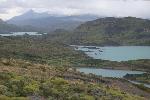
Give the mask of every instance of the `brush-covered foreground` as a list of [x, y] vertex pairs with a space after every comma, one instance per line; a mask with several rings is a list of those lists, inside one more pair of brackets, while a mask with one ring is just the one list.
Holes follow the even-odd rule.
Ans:
[[88, 81], [87, 75], [85, 75], [76, 71], [72, 68], [61, 67], [47, 66], [49, 65], [33, 64], [33, 63], [21, 60], [7, 59], [2, 59], [1, 57], [0, 62], [0, 100], [33, 100], [37, 99], [56, 100], [113, 100], [144, 100], [144, 97], [142, 97], [134, 95], [124, 92], [118, 88], [111, 86], [106, 85], [104, 81], [102, 81], [103, 79], [97, 83], [93, 81]]

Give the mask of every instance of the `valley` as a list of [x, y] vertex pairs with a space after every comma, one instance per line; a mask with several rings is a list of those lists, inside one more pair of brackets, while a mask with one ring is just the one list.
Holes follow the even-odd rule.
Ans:
[[[103, 100], [148, 100], [149, 98], [150, 89], [142, 84], [149, 84], [150, 62], [150, 55], [149, 51], [150, 41], [150, 22], [148, 19], [144, 19], [132, 17], [117, 18], [113, 17], [100, 18], [96, 20], [87, 15], [87, 20], [83, 20], [84, 16], [72, 16], [68, 17], [69, 25], [66, 21], [67, 27], [64, 23], [62, 27], [56, 27], [54, 28], [49, 24], [42, 27], [40, 26], [37, 27], [35, 23], [30, 23], [32, 22], [30, 17], [34, 17], [35, 22], [40, 21], [45, 24], [45, 21], [47, 17], [51, 19], [52, 16], [45, 14], [39, 14], [31, 11], [22, 15], [18, 16], [6, 22], [0, 20], [0, 99], [5, 100], [43, 100], [41, 99], [50, 100], [99, 100], [100, 97]], [[70, 21], [77, 18], [82, 20], [76, 27], [70, 28], [74, 24]], [[57, 25], [58, 25], [67, 17], [56, 17], [59, 19]], [[141, 84], [135, 84], [129, 80], [143, 83]], [[29, 25], [23, 21], [30, 22]], [[23, 23], [23, 25], [19, 24]]]

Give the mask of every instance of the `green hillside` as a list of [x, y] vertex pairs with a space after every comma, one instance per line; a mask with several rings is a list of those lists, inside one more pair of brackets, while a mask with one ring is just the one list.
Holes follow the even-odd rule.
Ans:
[[137, 18], [131, 17], [119, 18], [109, 17], [105, 17], [107, 18], [102, 18], [92, 21], [87, 22], [79, 26], [75, 31], [72, 37], [74, 37], [74, 43], [80, 44], [93, 45], [150, 45], [150, 20]]
[[[105, 78], [87, 75], [77, 72], [77, 71], [62, 67], [57, 67], [45, 65], [37, 64], [18, 59], [19, 60], [11, 59], [5, 59], [1, 58], [0, 61], [0, 100], [53, 100], [113, 100], [111, 99], [118, 100], [143, 100], [147, 99], [141, 96], [137, 96], [141, 93], [137, 94], [133, 93], [135, 92], [129, 93], [120, 89], [121, 87], [111, 85], [117, 83], [112, 81], [107, 81]], [[136, 87], [130, 84], [126, 84], [131, 87], [132, 92]], [[94, 82], [98, 80], [100, 81], [98, 82]], [[123, 85], [126, 82], [122, 82]], [[146, 95], [146, 92], [142, 92], [145, 93]]]

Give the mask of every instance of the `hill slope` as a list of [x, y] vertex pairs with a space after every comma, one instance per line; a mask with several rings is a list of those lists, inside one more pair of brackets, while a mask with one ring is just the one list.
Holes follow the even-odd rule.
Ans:
[[[79, 72], [72, 68], [59, 67], [59, 66], [56, 67], [52, 66], [37, 64], [29, 62], [19, 59], [5, 59], [1, 58], [0, 61], [0, 100], [35, 100], [35, 98], [39, 100], [43, 100], [41, 99], [48, 100], [100, 100], [98, 99], [110, 100], [114, 99], [115, 100], [146, 100], [146, 98], [149, 98], [148, 93], [138, 89], [135, 86], [124, 81], [115, 80], [107, 79], [100, 77], [92, 75], [87, 75]], [[125, 90], [121, 89], [121, 86], [113, 86], [113, 84], [117, 84], [119, 82], [118, 81], [124, 85], [129, 86], [131, 91], [135, 90], [139, 92], [139, 94], [133, 93], [134, 92], [131, 93]], [[142, 95], [143, 93], [145, 97], [141, 97], [140, 95], [144, 96]]]
[[74, 41], [76, 44], [97, 45], [150, 45], [150, 20], [137, 18], [132, 17], [118, 18], [110, 17], [106, 17], [108, 18], [102, 18], [92, 21], [87, 22], [81, 25], [76, 29], [73, 37], [75, 38]]

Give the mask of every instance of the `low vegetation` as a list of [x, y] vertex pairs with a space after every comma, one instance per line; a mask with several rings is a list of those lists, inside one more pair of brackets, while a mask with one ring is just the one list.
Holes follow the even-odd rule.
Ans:
[[104, 46], [109, 45], [113, 46], [124, 45], [150, 45], [150, 20], [137, 18], [131, 17], [119, 18], [110, 17], [106, 18], [102, 18], [92, 21], [87, 22], [81, 25], [75, 30], [75, 33], [74, 38], [75, 36], [78, 44], [87, 45], [99, 45]]
[[66, 44], [60, 41], [58, 41], [51, 39], [51, 35], [44, 35], [42, 36], [33, 36], [35, 37], [30, 36], [26, 36], [10, 37], [0, 37], [0, 53], [1, 51], [0, 57], [7, 58], [13, 58], [22, 59], [30, 61], [35, 62], [57, 66], [63, 66], [70, 67], [68, 66], [75, 67], [95, 67], [104, 68], [121, 69], [140, 70], [149, 71], [150, 69], [149, 64], [150, 66], [150, 60], [141, 60], [120, 62], [104, 60], [97, 59], [93, 59], [89, 57], [88, 57], [82, 52], [75, 51], [74, 48], [73, 48]]
[[86, 82], [82, 80], [77, 79], [69, 80], [71, 79], [66, 79], [60, 76], [63, 76], [62, 72], [63, 73], [73, 73], [72, 71], [65, 67], [57, 67], [45, 65], [37, 64], [33, 64], [33, 63], [21, 60], [7, 59], [2, 59], [1, 57], [0, 64], [0, 99], [5, 100], [25, 100], [36, 99], [61, 100], [88, 100], [103, 99], [112, 100], [112, 98], [116, 100], [134, 100], [132, 99], [140, 100], [144, 100], [144, 98], [142, 97], [137, 96], [129, 94], [118, 89], [113, 87], [109, 87], [104, 84], [100, 82], [99, 84], [92, 82]]

